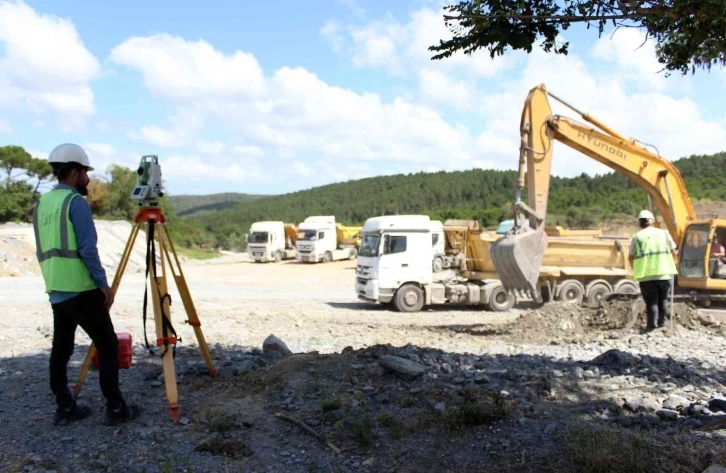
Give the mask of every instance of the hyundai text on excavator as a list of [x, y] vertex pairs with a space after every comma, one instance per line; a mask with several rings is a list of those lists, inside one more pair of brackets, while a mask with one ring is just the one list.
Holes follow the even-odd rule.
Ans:
[[[637, 140], [627, 138], [549, 92], [543, 83], [529, 90], [521, 117], [520, 128], [521, 140], [516, 199], [514, 205], [514, 224], [507, 234], [491, 245], [490, 255], [502, 285], [509, 291], [527, 294], [536, 301], [546, 302], [553, 290], [540, 279], [540, 268], [549, 243], [545, 227], [554, 139], [572, 148], [626, 176], [646, 192], [678, 247], [677, 266], [674, 295], [677, 300], [691, 299], [708, 303], [712, 300], [724, 299], [726, 292], [726, 277], [719, 277], [718, 260], [709, 258], [711, 245], [715, 237], [722, 243], [726, 235], [726, 219], [698, 220], [680, 172], [670, 161], [648, 150]], [[596, 128], [553, 113], [548, 100], [548, 95], [573, 111]], [[522, 202], [522, 192], [525, 187], [525, 173], [526, 177], [528, 204]]]

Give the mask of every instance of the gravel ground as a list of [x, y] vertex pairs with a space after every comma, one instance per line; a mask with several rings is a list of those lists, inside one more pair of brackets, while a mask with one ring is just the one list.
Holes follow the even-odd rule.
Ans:
[[[53, 320], [39, 277], [0, 278], [0, 307], [6, 315], [0, 321], [0, 471], [157, 471], [303, 472], [444, 471], [576, 471], [584, 469], [576, 452], [568, 452], [567, 434], [578, 425], [652, 432], [681, 439], [688, 446], [714, 441], [720, 434], [694, 430], [720, 416], [726, 394], [723, 353], [726, 346], [719, 322], [684, 323], [675, 330], [644, 334], [636, 326], [625, 333], [592, 321], [574, 338], [556, 317], [575, 317], [569, 308], [554, 306], [497, 313], [449, 307], [406, 315], [356, 301], [353, 287], [355, 261], [310, 266], [290, 263], [258, 265], [229, 256], [213, 261], [184, 263], [184, 270], [220, 377], [213, 379], [208, 376], [176, 290], [172, 285], [172, 320], [182, 339], [177, 351], [176, 366], [182, 420], [178, 425], [171, 422], [158, 359], [144, 351], [142, 321], [143, 275], [125, 274], [112, 313], [117, 332], [131, 332], [135, 345], [134, 366], [121, 372], [122, 392], [145, 408], [142, 417], [128, 426], [101, 426], [103, 404], [96, 371], [90, 371], [80, 398], [95, 409], [92, 418], [65, 426], [52, 426], [53, 401], [48, 387], [47, 364]], [[68, 378], [74, 383], [90, 339], [79, 329]], [[670, 470], [702, 472], [715, 457], [691, 453], [692, 462]], [[276, 412], [303, 422], [343, 451], [339, 453], [287, 419], [274, 416]], [[283, 354], [262, 344], [273, 333], [295, 354]], [[148, 321], [148, 339], [155, 338], [153, 322]], [[592, 311], [583, 311], [583, 320], [594, 320]]]

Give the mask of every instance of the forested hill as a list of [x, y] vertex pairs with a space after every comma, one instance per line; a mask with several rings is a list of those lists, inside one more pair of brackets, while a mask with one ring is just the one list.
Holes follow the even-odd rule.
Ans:
[[216, 193], [218, 194], [200, 195], [173, 195], [169, 196], [169, 202], [179, 216], [189, 216], [202, 214], [235, 207], [240, 202], [258, 199], [267, 196], [261, 195], [255, 195], [239, 193]]
[[[505, 218], [510, 218], [510, 209], [515, 197], [516, 171], [477, 170], [455, 172], [422, 173], [377, 177], [333, 184], [277, 196], [261, 198], [237, 204], [234, 208], [203, 215], [196, 219], [217, 236], [217, 243], [225, 247], [238, 247], [252, 222], [263, 220], [280, 220], [297, 224], [310, 215], [335, 215], [338, 221], [349, 224], [361, 224], [369, 217], [391, 214], [427, 214], [438, 219], [478, 219], [485, 227], [492, 227]], [[645, 193], [624, 176], [613, 173], [594, 177], [583, 175], [573, 178], [552, 177], [548, 213], [548, 222], [573, 227], [589, 227], [603, 220], [620, 217], [631, 218], [648, 203]], [[674, 161], [685, 180], [691, 199], [726, 200], [726, 152], [714, 155], [689, 157]]]

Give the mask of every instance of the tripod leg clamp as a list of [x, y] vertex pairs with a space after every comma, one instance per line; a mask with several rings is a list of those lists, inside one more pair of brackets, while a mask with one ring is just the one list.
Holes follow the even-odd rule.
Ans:
[[177, 337], [163, 337], [157, 339], [157, 346], [175, 345], [177, 341]]

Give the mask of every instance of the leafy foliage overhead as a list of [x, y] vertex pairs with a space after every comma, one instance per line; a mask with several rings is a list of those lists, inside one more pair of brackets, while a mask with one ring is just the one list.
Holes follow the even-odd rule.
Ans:
[[531, 52], [535, 43], [541, 39], [540, 47], [547, 53], [567, 54], [569, 43], [557, 43], [558, 35], [575, 23], [585, 23], [588, 29], [594, 25], [600, 36], [608, 24], [619, 27], [633, 27], [643, 29], [656, 43], [656, 56], [666, 71], [677, 71], [683, 74], [695, 71], [696, 67], [708, 69], [717, 64], [726, 65], [726, 5], [723, 0], [465, 0], [445, 7], [444, 22], [453, 34], [452, 38], [428, 48], [437, 53], [432, 59], [443, 59], [458, 51], [470, 54], [481, 48], [487, 49], [492, 57], [503, 55], [507, 48]]

